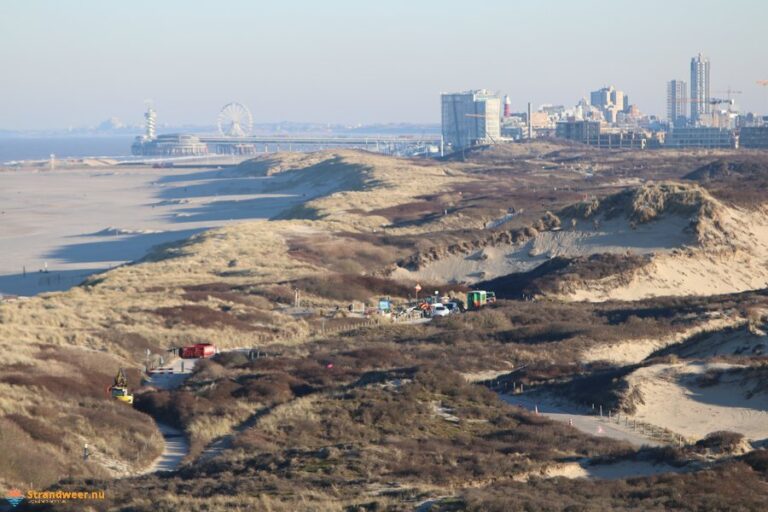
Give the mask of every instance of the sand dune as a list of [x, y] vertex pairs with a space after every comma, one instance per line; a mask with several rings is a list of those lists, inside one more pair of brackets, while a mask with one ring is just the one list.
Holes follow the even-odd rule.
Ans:
[[656, 351], [684, 341], [701, 333], [712, 332], [711, 337], [716, 339], [725, 328], [741, 325], [746, 321], [737, 316], [726, 316], [718, 314], [713, 315], [708, 319], [697, 325], [666, 338], [631, 339], [611, 344], [602, 344], [590, 347], [581, 354], [580, 360], [584, 362], [606, 361], [616, 364], [623, 365], [639, 363]]
[[491, 279], [512, 273], [529, 271], [548, 260], [558, 256], [570, 258], [600, 253], [624, 254], [629, 253], [641, 255], [664, 254], [693, 241], [693, 236], [684, 230], [690, 222], [688, 218], [677, 215], [671, 215], [663, 221], [632, 227], [627, 219], [607, 219], [595, 226], [592, 222], [582, 220], [573, 228], [542, 232], [520, 245], [488, 246], [469, 254], [455, 254], [438, 260], [416, 271], [398, 268], [393, 276], [407, 279], [471, 283]]
[[742, 433], [748, 440], [759, 441], [768, 438], [768, 395], [760, 393], [748, 398], [744, 387], [732, 379], [723, 378], [719, 384], [703, 387], [697, 384], [697, 378], [709, 370], [726, 369], [734, 366], [722, 363], [709, 363], [691, 362], [687, 363], [655, 365], [637, 370], [628, 377], [630, 389], [639, 391], [643, 401], [638, 402], [636, 412], [631, 416], [638, 420], [666, 428], [692, 440], [700, 439], [712, 432], [725, 430]]
[[602, 200], [576, 204], [557, 213], [562, 229], [541, 231], [521, 243], [491, 244], [469, 253], [447, 253], [415, 270], [397, 268], [394, 277], [437, 281], [474, 283], [514, 273], [530, 271], [553, 257], [576, 258], [599, 254], [647, 256], [649, 263], [599, 279], [569, 279], [563, 290], [551, 294], [560, 299], [581, 301], [636, 300], [658, 296], [723, 294], [761, 288], [768, 285], [768, 211], [762, 208], [750, 211], [723, 204], [698, 185], [669, 183], [647, 185], [610, 196]]

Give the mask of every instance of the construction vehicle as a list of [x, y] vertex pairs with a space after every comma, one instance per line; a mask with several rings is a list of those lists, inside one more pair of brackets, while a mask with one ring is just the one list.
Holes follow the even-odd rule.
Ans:
[[178, 350], [178, 354], [182, 359], [186, 359], [209, 358], [214, 356], [216, 352], [216, 349], [214, 345], [209, 343], [199, 343], [192, 345], [183, 347]]
[[123, 368], [120, 367], [114, 379], [114, 383], [108, 389], [112, 398], [132, 405], [134, 401], [134, 396], [128, 391], [128, 383]]

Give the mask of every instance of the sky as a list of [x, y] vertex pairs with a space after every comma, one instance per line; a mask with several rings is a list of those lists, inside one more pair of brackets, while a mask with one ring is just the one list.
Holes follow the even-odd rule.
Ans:
[[523, 110], [527, 102], [573, 105], [590, 91], [612, 83], [644, 112], [665, 116], [665, 82], [674, 78], [689, 81], [690, 58], [701, 51], [710, 58], [712, 88], [716, 91], [731, 88], [744, 92], [734, 96], [742, 110], [768, 113], [768, 87], [759, 87], [755, 81], [768, 79], [768, 8], [763, 0], [600, 0], [384, 0], [261, 0], [132, 0], [126, 3], [97, 0], [3, 0], [0, 4], [0, 129], [21, 130], [93, 126], [112, 116], [139, 125], [146, 100], [152, 100], [162, 124], [214, 124], [220, 107], [234, 100], [249, 106], [256, 123], [285, 121], [341, 123], [440, 122], [439, 93], [480, 87], [510, 95], [514, 110]]

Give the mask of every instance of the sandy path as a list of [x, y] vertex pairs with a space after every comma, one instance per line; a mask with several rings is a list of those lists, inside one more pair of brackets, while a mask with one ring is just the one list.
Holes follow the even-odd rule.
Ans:
[[157, 425], [163, 436], [164, 440], [164, 449], [161, 455], [155, 461], [144, 473], [149, 473], [161, 471], [173, 471], [177, 469], [183, 460], [189, 453], [189, 444], [184, 434], [179, 430], [169, 425], [157, 422]]
[[576, 406], [563, 403], [558, 403], [551, 399], [544, 397], [533, 397], [529, 395], [513, 395], [499, 394], [500, 398], [509, 404], [519, 406], [532, 412], [537, 406], [539, 413], [551, 419], [565, 423], [572, 421], [574, 428], [591, 435], [611, 438], [628, 442], [636, 446], [658, 446], [661, 444], [624, 425], [609, 422], [607, 418], [585, 414], [583, 410]]
[[[164, 440], [164, 448], [162, 453], [143, 473], [149, 473], [161, 471], [172, 471], [178, 468], [189, 453], [189, 442], [182, 431], [170, 425], [160, 422], [156, 422]], [[192, 372], [197, 361], [196, 359], [185, 359], [177, 358], [167, 367], [173, 369], [173, 374], [157, 374], [152, 377], [151, 385], [164, 389], [174, 389], [180, 386]]]

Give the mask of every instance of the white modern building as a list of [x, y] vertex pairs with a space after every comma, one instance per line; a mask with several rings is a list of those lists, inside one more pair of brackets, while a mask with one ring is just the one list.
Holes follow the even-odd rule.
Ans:
[[456, 93], [445, 93], [441, 95], [442, 111], [442, 131], [444, 142], [454, 151], [480, 144], [488, 144], [498, 142], [501, 136], [500, 129], [501, 101], [500, 97], [483, 89]]

